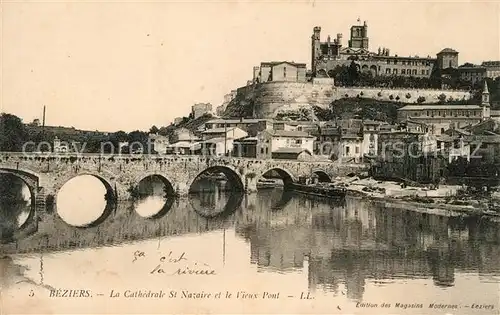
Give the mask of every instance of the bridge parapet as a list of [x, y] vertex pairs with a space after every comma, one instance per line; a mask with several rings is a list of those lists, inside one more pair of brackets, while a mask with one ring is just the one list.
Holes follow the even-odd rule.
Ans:
[[170, 183], [178, 195], [183, 196], [187, 194], [191, 185], [198, 175], [209, 169], [216, 171], [222, 171], [248, 192], [256, 190], [257, 180], [267, 171], [276, 170], [285, 177], [295, 181], [301, 176], [309, 176], [313, 173], [320, 171], [332, 178], [336, 176], [358, 171], [363, 169], [363, 165], [353, 164], [341, 164], [337, 162], [259, 159], [232, 157], [223, 157], [219, 158], [194, 155], [179, 156], [171, 155], [122, 155], [80, 154], [36, 154], [5, 152], [0, 152], [0, 169], [9, 170], [14, 174], [21, 172], [34, 175], [39, 186], [44, 187], [47, 195], [55, 195], [60, 188], [70, 179], [80, 175], [91, 175], [100, 179], [108, 189], [112, 189], [118, 199], [129, 199], [130, 195], [129, 190], [138, 184], [140, 180], [150, 175], [160, 175]]

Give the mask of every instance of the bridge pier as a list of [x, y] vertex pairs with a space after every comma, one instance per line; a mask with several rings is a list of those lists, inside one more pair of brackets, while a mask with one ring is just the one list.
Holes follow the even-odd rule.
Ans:
[[257, 177], [245, 177], [245, 192], [249, 194], [256, 193], [257, 191]]

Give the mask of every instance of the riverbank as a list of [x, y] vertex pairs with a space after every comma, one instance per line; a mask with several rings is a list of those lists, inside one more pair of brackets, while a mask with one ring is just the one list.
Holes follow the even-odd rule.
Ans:
[[500, 221], [500, 203], [494, 198], [495, 194], [492, 194], [492, 198], [487, 200], [475, 198], [459, 196], [463, 190], [463, 186], [451, 185], [440, 185], [438, 188], [432, 189], [425, 187], [401, 187], [401, 183], [388, 181], [378, 181], [372, 178], [359, 179], [358, 177], [348, 177], [342, 178], [338, 177], [333, 182], [334, 186], [346, 188], [348, 195], [366, 198], [388, 207], [396, 208], [418, 212], [446, 216], [488, 216]]

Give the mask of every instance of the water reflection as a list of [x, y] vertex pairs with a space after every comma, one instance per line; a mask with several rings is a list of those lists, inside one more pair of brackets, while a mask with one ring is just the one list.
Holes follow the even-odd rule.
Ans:
[[0, 242], [4, 243], [12, 241], [15, 232], [19, 230], [28, 220], [32, 212], [33, 204], [32, 196], [29, 187], [19, 178], [13, 175], [7, 174], [0, 174]]
[[[263, 286], [276, 281], [274, 275], [279, 274], [281, 281], [292, 281], [297, 290], [309, 290], [318, 294], [325, 292], [357, 301], [373, 296], [375, 288], [394, 288], [391, 294], [399, 292], [401, 284], [408, 285], [413, 282], [416, 290], [428, 285], [443, 290], [456, 301], [470, 298], [470, 290], [483, 290], [483, 295], [494, 298], [500, 282], [500, 224], [487, 220], [442, 217], [406, 211], [356, 198], [348, 198], [343, 202], [299, 195], [290, 195], [280, 190], [263, 190], [258, 193], [234, 198], [235, 194], [215, 193], [208, 195], [192, 194], [189, 199], [175, 199], [167, 214], [157, 220], [144, 220], [137, 213], [137, 205], [119, 204], [117, 210], [99, 226], [83, 230], [73, 228], [56, 220], [47, 223], [32, 237], [17, 242], [17, 252], [56, 250], [72, 253], [75, 247], [90, 261], [100, 261], [96, 247], [115, 245], [113, 257], [119, 260], [120, 252], [127, 255], [139, 246], [159, 248], [165, 239], [177, 235], [176, 242], [180, 248], [194, 248], [211, 252], [206, 258], [226, 262], [225, 268], [238, 271], [241, 276], [252, 278], [259, 274]], [[199, 215], [202, 211], [225, 208], [232, 210], [222, 216]], [[297, 274], [307, 277], [306, 283], [294, 282]], [[102, 269], [102, 266], [89, 266], [89, 271]], [[124, 279], [133, 276], [124, 273], [118, 275]], [[221, 237], [209, 242], [215, 233]], [[55, 235], [59, 236], [44, 238], [40, 235]]]
[[174, 201], [174, 195], [173, 197], [174, 190], [170, 183], [164, 178], [157, 175], [153, 175], [145, 178], [139, 182], [137, 199], [134, 205], [135, 210], [141, 217], [155, 219], [165, 215], [170, 209]]

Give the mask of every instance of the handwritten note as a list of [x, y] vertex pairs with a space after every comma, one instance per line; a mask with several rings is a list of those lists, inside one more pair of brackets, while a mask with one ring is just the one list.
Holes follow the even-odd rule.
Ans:
[[[153, 255], [153, 261], [156, 261], [155, 267], [151, 269], [150, 274], [161, 275], [170, 275], [174, 276], [187, 275], [192, 275], [205, 276], [216, 275], [216, 271], [207, 263], [196, 261], [189, 259], [186, 252], [176, 253], [170, 250], [167, 254]], [[135, 262], [139, 260], [148, 259], [150, 255], [142, 251], [135, 251], [133, 254], [133, 258], [132, 262]]]

